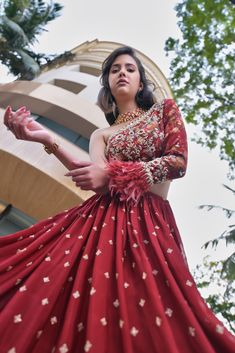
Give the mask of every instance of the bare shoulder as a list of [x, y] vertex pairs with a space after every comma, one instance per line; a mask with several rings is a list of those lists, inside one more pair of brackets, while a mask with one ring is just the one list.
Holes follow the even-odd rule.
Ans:
[[93, 131], [90, 137], [90, 139], [99, 139], [103, 137], [105, 133], [104, 130], [107, 128], [99, 128], [101, 129], [97, 129]]
[[91, 135], [90, 139], [95, 140], [101, 140], [101, 139], [106, 143], [111, 135], [119, 128], [118, 126], [112, 127], [114, 126], [109, 126], [111, 127], [102, 128], [95, 130]]
[[105, 143], [106, 143], [107, 140], [109, 135], [110, 135], [109, 127], [105, 128], [96, 129], [93, 133], [92, 133], [90, 137], [90, 141], [91, 143], [95, 143], [99, 141], [101, 141]]

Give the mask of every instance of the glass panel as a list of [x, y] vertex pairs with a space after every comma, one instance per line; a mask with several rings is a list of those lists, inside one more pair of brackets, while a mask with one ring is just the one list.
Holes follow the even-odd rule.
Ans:
[[45, 126], [76, 145], [83, 149], [84, 151], [89, 152], [89, 139], [86, 139], [86, 138], [70, 129], [69, 129], [58, 123], [47, 118], [39, 116], [34, 116], [37, 121], [41, 124]]
[[0, 200], [1, 211], [0, 216], [0, 236], [10, 234], [27, 228], [36, 222], [36, 220], [30, 217], [21, 211], [16, 208], [12, 206], [7, 205], [6, 203]]

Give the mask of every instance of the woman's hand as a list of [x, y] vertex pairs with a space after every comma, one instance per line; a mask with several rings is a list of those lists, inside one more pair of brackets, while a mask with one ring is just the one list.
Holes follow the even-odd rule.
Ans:
[[4, 124], [15, 136], [18, 139], [37, 142], [45, 144], [50, 143], [52, 138], [47, 130], [41, 125], [35, 121], [30, 116], [30, 111], [25, 108], [27, 107], [22, 107], [14, 112], [12, 110], [10, 106], [8, 106], [5, 112], [4, 117]]
[[83, 190], [91, 190], [97, 193], [105, 193], [108, 191], [108, 187], [109, 177], [106, 169], [94, 163], [84, 161], [82, 162], [78, 162], [76, 166], [77, 166], [77, 168], [70, 171], [65, 175], [67, 176], [71, 176], [74, 183]]

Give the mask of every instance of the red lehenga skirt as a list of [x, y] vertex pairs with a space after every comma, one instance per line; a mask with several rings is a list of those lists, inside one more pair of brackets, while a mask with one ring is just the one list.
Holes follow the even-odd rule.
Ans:
[[207, 306], [197, 290], [186, 263], [180, 238], [169, 203], [152, 193], [146, 193], [137, 206], [131, 206], [107, 195], [95, 195], [81, 205], [44, 220], [25, 230], [0, 238], [1, 259], [0, 266], [1, 275], [0, 352], [5, 353], [195, 353], [235, 353], [235, 339], [224, 327]]

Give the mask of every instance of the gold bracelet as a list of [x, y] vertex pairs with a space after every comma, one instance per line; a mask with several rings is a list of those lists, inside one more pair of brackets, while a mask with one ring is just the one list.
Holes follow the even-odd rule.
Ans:
[[50, 146], [44, 145], [44, 149], [48, 154], [52, 154], [53, 152], [53, 154], [58, 150], [59, 146], [60, 145], [56, 142], [53, 142]]

